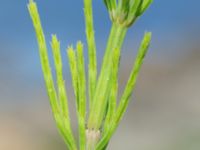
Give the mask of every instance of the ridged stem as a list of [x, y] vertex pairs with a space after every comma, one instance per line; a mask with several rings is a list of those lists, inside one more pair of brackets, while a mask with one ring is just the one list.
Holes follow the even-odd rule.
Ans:
[[137, 78], [143, 62], [145, 56], [149, 47], [151, 40], [151, 33], [149, 32], [147, 33], [146, 33], [141, 44], [132, 69], [129, 79], [127, 83], [124, 91], [120, 101], [119, 105], [115, 114], [113, 118], [107, 133], [103, 136], [101, 140], [98, 144], [95, 150], [102, 150], [107, 144], [109, 140], [113, 134], [116, 128], [118, 127], [119, 123], [123, 116], [127, 108], [130, 98], [135, 87]]
[[113, 24], [112, 27], [108, 41], [107, 46], [105, 53], [101, 70], [97, 85], [95, 92], [94, 99], [94, 103], [93, 103], [91, 111], [89, 115], [88, 126], [89, 129], [97, 130], [98, 131], [102, 124], [103, 119], [105, 114], [105, 110], [107, 102], [107, 99], [110, 92], [110, 86], [111, 82], [110, 79], [112, 63], [114, 50], [117, 49], [121, 49], [127, 30], [127, 28], [116, 24]]
[[84, 0], [84, 11], [85, 21], [86, 33], [88, 49], [88, 56], [89, 60], [88, 69], [88, 79], [89, 97], [89, 102], [90, 108], [91, 108], [93, 101], [93, 99], [95, 91], [96, 86], [97, 68], [96, 51], [95, 33], [94, 31], [93, 18], [92, 1], [93, 0]]
[[59, 89], [58, 95], [56, 92], [52, 75], [49, 61], [48, 54], [45, 37], [43, 31], [36, 3], [32, 0], [30, 0], [29, 4], [28, 5], [28, 9], [35, 29], [39, 50], [41, 64], [48, 95], [49, 97], [55, 121], [61, 135], [63, 136], [64, 140], [69, 148], [73, 150], [77, 150], [75, 139], [74, 139], [70, 125], [68, 113], [66, 92], [65, 90], [64, 83], [62, 76], [62, 67], [60, 54], [59, 49], [59, 43], [55, 37], [54, 38], [53, 45], [52, 45], [54, 56], [55, 61], [58, 63], [55, 67], [56, 67], [57, 77]]

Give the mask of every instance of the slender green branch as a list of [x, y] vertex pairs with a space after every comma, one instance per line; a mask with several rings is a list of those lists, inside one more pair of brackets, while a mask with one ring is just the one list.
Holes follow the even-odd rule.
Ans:
[[123, 94], [118, 107], [117, 112], [117, 117], [116, 122], [119, 123], [127, 107], [134, 88], [135, 88], [136, 81], [141, 67], [145, 56], [149, 47], [151, 40], [151, 34], [152, 33], [148, 32], [146, 34], [145, 32], [144, 38], [139, 49], [139, 51], [136, 57], [136, 58], [133, 69], [132, 70], [130, 77], [127, 83]]
[[94, 97], [94, 102], [92, 106], [92, 109], [89, 115], [88, 126], [88, 128], [98, 130], [100, 127], [103, 120], [104, 115], [107, 102], [108, 95], [110, 90], [110, 88], [109, 84], [111, 83], [110, 78], [111, 73], [112, 61], [113, 53], [115, 49], [119, 49], [120, 50], [126, 34], [127, 30], [125, 27], [114, 24], [113, 25], [111, 31], [110, 36], [108, 40], [106, 51], [104, 57], [102, 66], [96, 89]]
[[68, 51], [68, 58], [70, 66], [71, 71], [72, 81], [74, 89], [76, 99], [77, 111], [78, 118], [79, 132], [79, 136], [80, 142], [79, 140], [80, 146], [80, 150], [84, 150], [86, 146], [85, 147], [86, 143], [85, 124], [86, 106], [86, 85], [85, 72], [84, 61], [83, 48], [83, 44], [80, 42], [78, 42], [76, 47], [77, 51], [77, 55], [76, 56], [75, 52], [72, 47], [69, 47], [67, 53]]
[[74, 89], [74, 93], [76, 101], [77, 112], [79, 109], [79, 100], [78, 85], [78, 72], [77, 68], [76, 55], [74, 50], [72, 46], [70, 46], [69, 48], [68, 46], [67, 52], [68, 56], [68, 60], [70, 68], [71, 75], [72, 79], [72, 84]]
[[77, 59], [78, 77], [79, 99], [79, 111], [78, 115], [79, 125], [79, 130], [80, 146], [80, 150], [85, 150], [86, 146], [86, 139], [85, 128], [85, 124], [86, 106], [86, 87], [85, 70], [84, 58], [83, 49], [83, 44], [80, 42], [78, 42], [77, 45], [76, 50], [77, 48]]
[[88, 71], [88, 80], [89, 94], [90, 106], [91, 108], [92, 104], [94, 96], [96, 86], [97, 68], [96, 51], [96, 45], [94, 33], [93, 20], [92, 0], [84, 0], [84, 11], [85, 19], [86, 29], [86, 33], [88, 48], [88, 56], [89, 60]]
[[44, 76], [45, 81], [47, 89], [48, 94], [49, 96], [50, 102], [52, 109], [53, 113], [59, 113], [59, 109], [56, 92], [55, 89], [53, 79], [51, 72], [51, 70], [48, 57], [46, 42], [43, 31], [41, 24], [39, 15], [36, 4], [32, 1], [31, 0], [28, 6], [29, 12], [35, 29], [37, 40], [39, 48], [40, 59]]
[[74, 88], [74, 92], [76, 99], [77, 114], [78, 120], [79, 136], [79, 140], [80, 150], [85, 150], [86, 141], [85, 128], [85, 117], [86, 97], [84, 91], [85, 93], [85, 74], [84, 67], [83, 52], [83, 48], [81, 43], [78, 43], [77, 46], [77, 57], [74, 50], [72, 47], [69, 47], [68, 50], [68, 58], [70, 66], [71, 73], [72, 79], [72, 83]]
[[60, 103], [63, 116], [67, 119], [68, 122], [70, 122], [68, 107], [67, 93], [66, 92], [65, 83], [63, 77], [62, 65], [62, 61], [60, 51], [60, 43], [57, 38], [55, 34], [54, 36], [53, 34], [52, 39], [51, 45], [54, 59], [54, 62], [56, 71], [58, 90], [58, 95]]
[[[48, 55], [46, 43], [39, 15], [36, 3], [31, 0], [28, 6], [29, 12], [32, 19], [35, 30], [38, 43], [39, 47], [40, 58], [45, 81], [50, 102], [55, 120], [58, 127], [59, 131], [64, 138], [64, 140], [70, 149], [77, 150], [75, 141], [71, 130], [70, 125], [68, 120], [64, 120], [61, 112], [60, 107], [58, 103], [58, 100], [56, 92], [54, 85], [53, 79], [49, 62], [48, 57]], [[60, 80], [62, 75], [60, 74], [61, 72], [59, 74], [59, 80]], [[63, 95], [63, 90], [60, 94], [62, 93], [62, 97]], [[59, 65], [56, 67], [60, 67], [60, 63]], [[65, 104], [64, 108], [66, 106], [66, 102]], [[65, 115], [68, 115], [68, 111], [67, 114]], [[66, 118], [69, 119], [69, 117]], [[54, 47], [57, 48], [59, 47]]]
[[[76, 51], [74, 51], [73, 47], [69, 47], [67, 51], [69, 64], [72, 78], [72, 82], [76, 103], [79, 133], [79, 150], [105, 150], [111, 137], [118, 126], [127, 108], [133, 91], [135, 87], [137, 77], [151, 40], [151, 33], [146, 33], [140, 47], [132, 70], [128, 81], [118, 106], [117, 107], [118, 84], [118, 75], [121, 53], [121, 49], [128, 29], [146, 10], [152, 2], [152, 0], [104, 0], [112, 22], [112, 27], [109, 35], [105, 52], [99, 76], [97, 81], [97, 70], [96, 45], [95, 41], [93, 19], [92, 0], [84, 0], [84, 9], [86, 32], [88, 51], [88, 57], [89, 61], [88, 68], [88, 81], [89, 103], [89, 114], [87, 124], [86, 123], [86, 106], [87, 98], [86, 89], [87, 85], [86, 80], [84, 59], [83, 46], [82, 42], [77, 42]], [[60, 50], [60, 43], [55, 35], [53, 35], [51, 44], [55, 67], [58, 92], [56, 92], [50, 66], [49, 61], [46, 43], [36, 3], [31, 0], [28, 6], [29, 11], [35, 30], [39, 48], [40, 58], [46, 86], [55, 121], [60, 133], [64, 139], [65, 142], [70, 150], [78, 150], [73, 134], [70, 123], [70, 120], [67, 94], [63, 77], [61, 53]]]
[[79, 109], [82, 116], [85, 117], [86, 109], [86, 87], [85, 70], [84, 58], [83, 49], [83, 44], [80, 42], [78, 42], [77, 45], [76, 50], [77, 48], [77, 62], [78, 78], [79, 98], [79, 104], [80, 108]]
[[[70, 123], [70, 119], [69, 115], [68, 104], [67, 94], [66, 92], [65, 83], [63, 78], [62, 63], [61, 55], [60, 50], [60, 43], [55, 35], [52, 36], [52, 41], [51, 43], [52, 49], [54, 60], [55, 67], [56, 71], [57, 82], [58, 92], [58, 96], [60, 104], [61, 110], [61, 114], [63, 122], [63, 124], [65, 127], [67, 131], [67, 133], [66, 133], [70, 140], [71, 138], [73, 143], [74, 142], [75, 142], [72, 131]], [[57, 121], [59, 121], [58, 118]]]
[[110, 125], [113, 117], [114, 117], [116, 109], [117, 98], [118, 90], [118, 74], [120, 58], [120, 51], [119, 49], [115, 49], [114, 52], [112, 66], [112, 71], [111, 76], [113, 77], [109, 80], [111, 80], [111, 90], [110, 95], [108, 99], [108, 111], [107, 111], [104, 124], [103, 135], [108, 132], [109, 128]]
[[149, 33], [146, 33], [139, 49], [139, 51], [136, 57], [136, 58], [133, 69], [132, 70], [130, 77], [128, 81], [125, 89], [121, 99], [120, 102], [120, 103], [117, 109], [117, 110], [115, 118], [114, 116], [112, 122], [108, 131], [102, 138], [100, 142], [98, 144], [96, 148], [96, 150], [101, 150], [106, 145], [113, 134], [119, 123], [124, 113], [125, 112], [131, 97], [133, 90], [135, 86], [137, 77], [139, 73], [139, 71], [143, 62], [144, 58], [149, 46], [151, 39], [151, 33], [147, 32]]

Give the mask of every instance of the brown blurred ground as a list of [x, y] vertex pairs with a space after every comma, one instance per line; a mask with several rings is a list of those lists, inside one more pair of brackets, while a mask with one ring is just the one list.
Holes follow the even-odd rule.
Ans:
[[[200, 53], [199, 49], [191, 50], [191, 53], [183, 58], [173, 63], [153, 63], [151, 64], [145, 63], [140, 74], [140, 75], [135, 92], [127, 112], [116, 133], [110, 143], [109, 149], [112, 150], [192, 150], [200, 150]], [[62, 150], [66, 149], [64, 144], [57, 132], [55, 125], [52, 119], [51, 113], [46, 95], [44, 89], [40, 89], [31, 92], [35, 94], [30, 96], [29, 102], [30, 101], [41, 99], [41, 102], [25, 107], [13, 107], [12, 111], [5, 111], [2, 109], [0, 116], [0, 150], [54, 150]], [[122, 89], [130, 71], [131, 63], [122, 63], [120, 79], [120, 87]], [[3, 83], [0, 85], [6, 87]], [[0, 95], [1, 99], [5, 98]], [[77, 123], [73, 120], [73, 124]]]

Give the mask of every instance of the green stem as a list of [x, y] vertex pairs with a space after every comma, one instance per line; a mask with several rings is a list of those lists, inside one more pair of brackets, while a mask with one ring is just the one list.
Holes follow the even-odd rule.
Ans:
[[[76, 144], [71, 130], [70, 125], [68, 121], [69, 118], [68, 117], [63, 120], [63, 113], [61, 113], [62, 111], [58, 102], [59, 99], [56, 92], [52, 75], [49, 61], [47, 49], [46, 42], [41, 23], [40, 18], [37, 7], [36, 3], [31, 0], [30, 1], [28, 5], [29, 12], [35, 29], [37, 39], [39, 48], [40, 59], [41, 63], [46, 86], [48, 95], [50, 100], [50, 105], [51, 105], [54, 117], [55, 120], [58, 127], [59, 131], [63, 137], [68, 147], [73, 150], [77, 150]], [[60, 72], [58, 76], [60, 76], [59, 79], [60, 80], [62, 75], [60, 74], [61, 72], [61, 67], [59, 64], [59, 72]], [[65, 91], [62, 91], [62, 95], [64, 92]], [[64, 107], [66, 108], [66, 103]]]
[[[72, 142], [69, 143], [75, 142], [75, 139], [74, 139], [70, 123], [70, 119], [68, 107], [68, 100], [65, 86], [65, 82], [63, 78], [62, 64], [62, 60], [60, 50], [60, 43], [55, 35], [52, 36], [52, 41], [51, 43], [53, 55], [55, 67], [56, 73], [57, 83], [58, 93], [58, 97], [61, 111], [60, 114], [61, 118], [63, 121], [63, 125], [66, 129], [67, 131], [66, 133], [72, 141]], [[59, 121], [58, 117], [56, 120], [59, 122]], [[57, 122], [58, 128], [59, 126]]]
[[112, 122], [108, 131], [102, 138], [100, 142], [98, 144], [96, 148], [96, 150], [102, 150], [107, 144], [109, 140], [113, 134], [115, 130], [118, 126], [121, 119], [125, 112], [129, 102], [131, 96], [136, 84], [136, 80], [137, 78], [141, 67], [145, 56], [149, 47], [151, 39], [151, 33], [147, 32], [149, 33], [146, 33], [140, 47], [132, 70], [128, 81], [126, 85], [126, 87], [122, 96], [118, 107], [115, 115], [113, 118]]
[[77, 63], [78, 79], [78, 83], [79, 101], [78, 119], [79, 129], [79, 136], [80, 150], [85, 150], [85, 145], [86, 141], [85, 134], [85, 125], [86, 107], [86, 84], [85, 73], [85, 69], [83, 49], [83, 44], [80, 42], [78, 42], [77, 45]]
[[51, 44], [53, 55], [55, 67], [56, 73], [57, 83], [58, 93], [58, 97], [60, 104], [62, 114], [64, 118], [68, 122], [70, 122], [68, 107], [68, 102], [66, 90], [65, 86], [65, 82], [63, 78], [62, 64], [62, 60], [60, 50], [60, 43], [57, 38], [56, 35], [52, 35], [52, 40]]
[[88, 48], [88, 56], [89, 60], [88, 71], [88, 80], [89, 92], [90, 108], [91, 108], [95, 91], [96, 83], [97, 69], [96, 52], [96, 46], [94, 33], [93, 18], [92, 1], [93, 0], [84, 0], [84, 13], [85, 17], [86, 33]]
[[111, 31], [110, 36], [108, 40], [106, 51], [105, 53], [103, 62], [102, 67], [98, 81], [94, 97], [94, 100], [91, 111], [89, 115], [88, 126], [89, 129], [93, 129], [98, 131], [101, 126], [105, 114], [105, 110], [107, 102], [107, 98], [110, 92], [109, 85], [111, 84], [110, 80], [111, 70], [113, 55], [115, 49], [121, 49], [127, 30], [127, 28], [116, 24], [113, 24]]
[[111, 70], [112, 70], [110, 82], [111, 82], [110, 87], [110, 94], [108, 98], [108, 102], [107, 107], [108, 107], [106, 113], [105, 119], [103, 127], [103, 133], [102, 133], [103, 135], [108, 132], [109, 127], [113, 117], [115, 114], [117, 103], [118, 84], [118, 74], [120, 59], [120, 50], [118, 49], [114, 49], [113, 59], [112, 62], [112, 66]]

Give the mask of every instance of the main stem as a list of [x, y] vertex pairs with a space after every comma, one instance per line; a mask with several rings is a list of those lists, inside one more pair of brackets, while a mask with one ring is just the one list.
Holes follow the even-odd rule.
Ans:
[[[94, 97], [94, 100], [91, 111], [89, 115], [88, 126], [88, 131], [89, 133], [94, 132], [94, 135], [100, 133], [100, 128], [102, 124], [105, 115], [105, 111], [106, 105], [108, 101], [107, 96], [108, 96], [110, 92], [106, 92], [109, 91], [110, 77], [111, 72], [110, 69], [112, 62], [113, 53], [116, 48], [121, 49], [127, 30], [127, 28], [113, 23], [108, 41], [104, 57], [100, 75], [98, 81]], [[88, 144], [91, 144], [87, 146], [87, 150], [94, 150], [96, 145], [99, 140], [99, 138], [94, 140], [91, 136], [88, 136], [87, 141]]]

